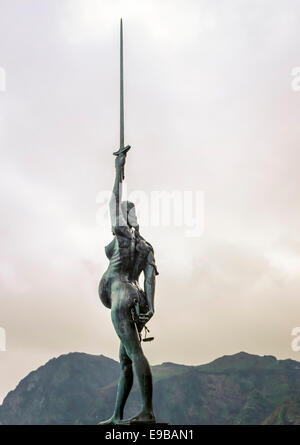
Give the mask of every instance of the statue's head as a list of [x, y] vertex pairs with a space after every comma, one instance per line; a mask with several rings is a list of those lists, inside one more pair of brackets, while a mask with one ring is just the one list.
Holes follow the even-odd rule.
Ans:
[[129, 201], [122, 201], [121, 204], [121, 209], [125, 219], [126, 219], [127, 223], [129, 227], [134, 227], [138, 231], [139, 227], [137, 219], [135, 205], [133, 202]]

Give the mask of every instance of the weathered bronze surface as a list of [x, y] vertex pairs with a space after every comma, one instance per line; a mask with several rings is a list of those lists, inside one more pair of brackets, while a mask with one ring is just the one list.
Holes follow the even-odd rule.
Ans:
[[[152, 379], [150, 367], [141, 347], [141, 332], [154, 313], [155, 278], [158, 273], [155, 263], [153, 247], [141, 236], [134, 206], [132, 202], [122, 200], [122, 186], [124, 178], [124, 171], [126, 159], [130, 146], [124, 146], [124, 111], [123, 88], [123, 45], [122, 24], [121, 20], [120, 39], [120, 147], [115, 154], [115, 179], [110, 202], [110, 211], [113, 239], [105, 249], [106, 255], [109, 260], [109, 265], [99, 284], [99, 296], [102, 303], [111, 310], [111, 316], [114, 328], [120, 340], [120, 357], [121, 371], [113, 417], [99, 424], [155, 423], [155, 417], [152, 404]], [[142, 400], [142, 407], [140, 412], [131, 419], [123, 420], [124, 407], [133, 383], [133, 370], [137, 378]], [[144, 290], [139, 286], [139, 277], [144, 272]], [[148, 337], [146, 341], [153, 339]]]

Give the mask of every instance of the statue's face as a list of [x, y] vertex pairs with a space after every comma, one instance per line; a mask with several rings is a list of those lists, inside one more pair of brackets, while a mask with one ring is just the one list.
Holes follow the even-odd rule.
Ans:
[[135, 207], [134, 204], [132, 207], [128, 206], [127, 213], [127, 220], [128, 224], [130, 227], [134, 227], [138, 226], [138, 224]]

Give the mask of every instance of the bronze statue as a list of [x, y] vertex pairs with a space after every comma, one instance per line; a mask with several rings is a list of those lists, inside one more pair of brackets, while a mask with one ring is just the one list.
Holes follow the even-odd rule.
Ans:
[[[109, 265], [99, 284], [99, 296], [103, 304], [111, 310], [111, 316], [114, 328], [121, 341], [120, 352], [121, 375], [119, 381], [116, 402], [112, 417], [106, 421], [99, 423], [103, 425], [110, 424], [156, 423], [152, 403], [152, 379], [150, 367], [141, 347], [141, 332], [154, 313], [155, 276], [158, 274], [154, 258], [154, 252], [152, 246], [141, 236], [136, 216], [134, 203], [127, 201], [122, 201], [122, 187], [126, 159], [130, 146], [124, 146], [124, 113], [123, 90], [123, 47], [122, 24], [121, 19], [120, 40], [120, 148], [115, 154], [115, 180], [110, 202], [110, 213], [113, 236], [112, 242], [104, 249], [109, 260]], [[124, 407], [133, 383], [133, 370], [135, 371], [142, 398], [142, 408], [140, 413], [128, 420], [123, 420]], [[139, 286], [139, 277], [144, 271], [144, 290]]]

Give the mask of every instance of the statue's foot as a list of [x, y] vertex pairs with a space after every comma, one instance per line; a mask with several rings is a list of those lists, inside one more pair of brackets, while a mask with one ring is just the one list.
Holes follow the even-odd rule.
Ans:
[[121, 420], [121, 419], [113, 415], [112, 417], [105, 421], [99, 422], [98, 425], [128, 425], [129, 423], [129, 422], [125, 420]]
[[150, 423], [156, 423], [156, 420], [153, 411], [144, 411], [144, 410], [129, 420], [130, 424], [134, 424], [143, 423], [147, 424]]

